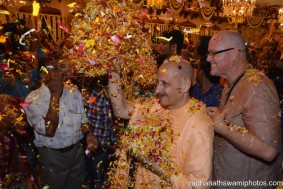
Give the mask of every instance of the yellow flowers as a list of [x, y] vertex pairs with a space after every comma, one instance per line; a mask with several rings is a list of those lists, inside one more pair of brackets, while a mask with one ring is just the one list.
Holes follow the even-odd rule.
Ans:
[[86, 48], [93, 47], [95, 43], [96, 42], [92, 39], [89, 39], [91, 40], [87, 40], [85, 43], [85, 46]]
[[0, 37], [0, 43], [5, 43], [6, 41], [6, 37], [2, 35]]
[[144, 26], [135, 21], [133, 18], [137, 14], [123, 1], [110, 0], [106, 1], [89, 1], [84, 10], [84, 14], [76, 14], [72, 24], [72, 37], [74, 40], [74, 48], [71, 50], [67, 50], [66, 53], [75, 64], [78, 71], [88, 77], [98, 77], [102, 75], [105, 75], [110, 72], [118, 62], [121, 64], [121, 81], [124, 94], [126, 98], [131, 100], [137, 97], [138, 91], [132, 91], [135, 90], [140, 90], [134, 86], [139, 86], [142, 88], [153, 88], [156, 80], [157, 65], [152, 54], [152, 44], [150, 36], [147, 30], [144, 30]]

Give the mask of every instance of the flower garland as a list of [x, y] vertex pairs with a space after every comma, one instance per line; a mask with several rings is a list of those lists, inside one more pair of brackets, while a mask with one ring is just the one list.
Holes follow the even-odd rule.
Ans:
[[216, 8], [215, 7], [205, 6], [203, 7], [201, 7], [200, 11], [203, 19], [206, 21], [210, 21], [210, 20], [214, 14]]
[[134, 19], [136, 15], [141, 13], [130, 8], [128, 1], [116, 0], [99, 1], [93, 0], [88, 2], [82, 14], [76, 14], [72, 23], [71, 36], [74, 42], [74, 48], [65, 51], [69, 58], [74, 62], [79, 73], [83, 73], [86, 77], [96, 77], [108, 74], [117, 64], [121, 66], [121, 80], [123, 91], [127, 99], [131, 99], [138, 94], [133, 92], [134, 86], [138, 85], [142, 88], [148, 88], [154, 86], [156, 79], [157, 65], [152, 54], [152, 43], [150, 37], [150, 31], [145, 28], [143, 23]]
[[183, 8], [184, 6], [185, 1], [181, 0], [169, 0], [169, 5], [172, 10], [173, 8], [173, 10], [175, 14], [179, 14]]
[[171, 123], [167, 117], [148, 112], [149, 110], [156, 101], [147, 99], [145, 103], [148, 104], [140, 109], [139, 114], [141, 117], [134, 122], [129, 124], [129, 126], [125, 129], [125, 133], [120, 137], [119, 146], [121, 150], [116, 152], [116, 154], [119, 158], [115, 164], [117, 166], [111, 170], [109, 174], [109, 180], [114, 188], [122, 188], [130, 184], [128, 178], [122, 175], [124, 174], [129, 174], [122, 171], [126, 169], [126, 168], [129, 163], [128, 161], [127, 154], [130, 154], [130, 156], [148, 159], [150, 159], [157, 163], [164, 175], [173, 174], [178, 172], [177, 166], [174, 162], [170, 161], [170, 152], [174, 137], [173, 131], [171, 127]]
[[160, 167], [164, 169], [164, 171], [171, 170], [172, 166], [169, 162], [169, 153], [170, 147], [173, 141], [173, 131], [170, 127], [170, 121], [164, 117], [160, 117], [159, 115], [148, 115], [139, 120], [137, 120], [135, 124], [129, 126], [125, 133], [121, 138], [120, 143], [120, 147], [128, 149], [134, 156], [140, 156], [147, 159], [152, 159], [160, 165]]

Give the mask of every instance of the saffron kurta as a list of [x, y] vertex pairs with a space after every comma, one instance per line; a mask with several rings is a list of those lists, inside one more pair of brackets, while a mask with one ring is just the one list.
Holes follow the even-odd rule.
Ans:
[[[141, 189], [142, 188], [155, 188], [153, 189], [164, 188], [188, 189], [193, 188], [207, 188], [203, 186], [202, 187], [192, 186], [192, 181], [208, 181], [211, 179], [212, 169], [213, 143], [213, 135], [214, 137], [213, 127], [206, 113], [206, 109], [204, 104], [195, 99], [191, 99], [184, 107], [178, 109], [172, 110], [163, 109], [157, 102], [149, 105], [145, 104], [140, 105], [136, 105], [129, 124], [135, 123], [142, 116], [141, 112], [144, 111], [145, 106], [147, 106], [148, 114], [157, 114], [161, 116], [167, 116], [171, 120], [174, 137], [170, 154], [170, 159], [177, 164], [179, 170], [179, 174], [171, 174], [172, 186], [166, 186], [166, 182], [141, 165], [138, 167], [135, 178], [135, 188]], [[127, 176], [127, 166], [123, 166], [122, 170], [117, 170], [117, 173], [121, 175]]]

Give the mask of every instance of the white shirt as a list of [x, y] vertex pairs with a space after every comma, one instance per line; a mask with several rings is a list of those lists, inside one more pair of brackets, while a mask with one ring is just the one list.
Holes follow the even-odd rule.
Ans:
[[55, 137], [47, 137], [45, 134], [45, 118], [49, 108], [51, 93], [46, 85], [42, 84], [42, 86], [36, 90], [30, 93], [25, 100], [25, 102], [32, 102], [30, 106], [24, 108], [25, 112], [26, 112], [28, 121], [33, 128], [34, 128], [35, 138], [34, 142], [37, 147], [47, 147], [57, 149], [64, 148], [76, 143], [83, 137], [80, 128], [83, 123], [89, 123], [85, 113], [81, 94], [78, 89], [71, 86], [65, 86], [61, 97], [59, 103], [59, 125], [55, 133]]

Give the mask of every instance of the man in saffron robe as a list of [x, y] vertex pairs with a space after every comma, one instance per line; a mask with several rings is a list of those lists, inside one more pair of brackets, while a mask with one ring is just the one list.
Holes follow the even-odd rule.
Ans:
[[[120, 87], [120, 79], [119, 72], [113, 72], [109, 84], [110, 93], [113, 109], [115, 116], [130, 120], [129, 125], [135, 125], [140, 122], [140, 127], [146, 127], [143, 123], [147, 115], [156, 115], [168, 118], [171, 123], [172, 134], [167, 137], [172, 140], [169, 153], [168, 164], [173, 163], [177, 166], [176, 171], [172, 172], [168, 171], [164, 171], [164, 167], [161, 167], [159, 162], [153, 159], [137, 154], [133, 155], [140, 162], [135, 174], [135, 178], [133, 183], [135, 188], [182, 188], [186, 189], [195, 188], [209, 188], [204, 184], [211, 179], [213, 147], [212, 149], [214, 132], [206, 112], [205, 105], [199, 101], [189, 98], [189, 91], [193, 75], [193, 70], [191, 64], [177, 56], [173, 56], [162, 64], [159, 68], [157, 75], [157, 83], [155, 91], [158, 99], [153, 99], [146, 101], [140, 100], [140, 103], [135, 104], [126, 102]], [[114, 179], [110, 180], [112, 188], [127, 188], [129, 185], [128, 171], [130, 166], [130, 159], [123, 153], [128, 149], [120, 149], [119, 158]], [[167, 154], [160, 154], [161, 162]], [[144, 143], [151, 142], [146, 137]], [[144, 149], [133, 149], [137, 151]], [[134, 130], [135, 126], [130, 128]]]

